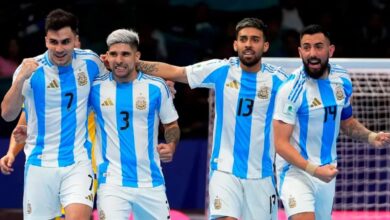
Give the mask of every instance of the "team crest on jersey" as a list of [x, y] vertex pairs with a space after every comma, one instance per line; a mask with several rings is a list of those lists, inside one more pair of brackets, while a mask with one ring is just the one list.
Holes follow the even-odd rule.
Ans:
[[257, 94], [258, 98], [263, 99], [269, 99], [270, 94], [270, 90], [272, 90], [268, 87], [264, 86], [265, 87], [261, 87]]
[[341, 86], [337, 86], [339, 87], [336, 87], [336, 97], [338, 101], [339, 101], [345, 98], [343, 88]]
[[28, 201], [27, 206], [26, 213], [29, 214], [31, 214], [32, 213], [32, 209], [30, 201], [29, 203]]
[[83, 72], [78, 72], [77, 78], [78, 84], [79, 86], [83, 86], [86, 85], [88, 80], [86, 74]]
[[105, 220], [106, 218], [105, 219], [105, 214], [103, 210], [100, 210], [99, 213], [99, 219], [101, 220]]
[[214, 208], [217, 210], [221, 209], [222, 207], [221, 199], [217, 196], [214, 200]]
[[295, 198], [290, 195], [288, 202], [290, 208], [295, 208], [296, 206], [296, 202]]
[[142, 96], [138, 96], [136, 100], [136, 108], [139, 110], [145, 110], [147, 105], [146, 98]]

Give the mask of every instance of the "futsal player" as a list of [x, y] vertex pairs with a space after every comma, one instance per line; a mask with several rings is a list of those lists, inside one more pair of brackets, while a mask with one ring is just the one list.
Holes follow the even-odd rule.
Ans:
[[290, 220], [331, 220], [331, 215], [335, 190], [335, 178], [338, 173], [336, 143], [340, 128], [345, 134], [356, 140], [367, 142], [375, 147], [380, 147], [390, 143], [390, 133], [376, 132], [371, 131], [354, 118], [351, 104], [352, 84], [348, 71], [341, 66], [329, 63], [329, 58], [333, 56], [335, 47], [332, 43], [328, 32], [318, 25], [310, 25], [301, 32], [299, 52], [303, 65], [294, 72], [286, 83], [282, 85], [278, 93], [274, 115], [275, 148], [278, 154], [276, 162], [277, 166], [278, 190], [286, 212]]
[[234, 50], [238, 53], [238, 57], [233, 57], [223, 60], [215, 59], [195, 64], [185, 67], [180, 67], [158, 62], [140, 61], [139, 68], [144, 72], [171, 80], [189, 84], [191, 88], [203, 87], [215, 90], [215, 109], [216, 109], [213, 138], [213, 148], [210, 163], [210, 175], [209, 190], [210, 206], [210, 219], [277, 219], [277, 200], [274, 185], [273, 165], [274, 149], [272, 118], [276, 93], [279, 87], [287, 76], [281, 68], [261, 62], [262, 54], [268, 51], [269, 45], [267, 38], [267, 27], [261, 20], [254, 18], [245, 18], [236, 24], [236, 38], [233, 43]]

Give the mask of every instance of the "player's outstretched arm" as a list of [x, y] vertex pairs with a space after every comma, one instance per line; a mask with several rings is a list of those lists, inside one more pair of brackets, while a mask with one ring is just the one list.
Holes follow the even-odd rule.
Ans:
[[356, 119], [353, 117], [348, 118], [348, 119], [341, 121], [341, 130], [347, 135], [356, 140], [357, 140], [368, 143], [373, 146], [376, 147], [382, 147], [388, 145], [390, 145], [390, 133], [380, 132], [378, 133], [371, 131], [368, 129]]
[[16, 119], [20, 112], [22, 107], [23, 101], [22, 91], [25, 80], [31, 77], [32, 73], [37, 69], [38, 63], [32, 58], [24, 59], [21, 65], [20, 70], [18, 74], [14, 80], [12, 85], [6, 94], [1, 104], [2, 111], [1, 114], [5, 121], [11, 121]]
[[276, 152], [288, 162], [293, 165], [305, 171], [311, 175], [316, 177], [325, 182], [329, 182], [337, 175], [338, 171], [334, 166], [330, 165], [319, 166], [308, 161], [304, 159], [296, 149], [290, 144], [290, 140], [294, 127], [294, 125], [286, 123], [282, 121], [278, 120], [273, 120], [274, 136]]
[[162, 125], [164, 126], [164, 135], [166, 143], [160, 143], [157, 147], [160, 157], [161, 162], [171, 162], [176, 149], [176, 146], [180, 139], [180, 129], [178, 125], [177, 121], [175, 121], [170, 123]]
[[137, 69], [147, 74], [148, 74], [164, 78], [165, 79], [179, 82], [188, 84], [188, 81], [186, 73], [185, 68], [168, 64], [167, 63], [157, 62], [146, 61], [140, 60], [137, 64]]
[[16, 157], [23, 148], [25, 144], [26, 130], [22, 127], [21, 126], [25, 127], [26, 123], [25, 115], [24, 112], [23, 112], [14, 131], [10, 138], [10, 142], [9, 147], [7, 154], [0, 159], [0, 169], [3, 174], [7, 175], [12, 174], [10, 173], [14, 171], [13, 170], [12, 166], [14, 162]]

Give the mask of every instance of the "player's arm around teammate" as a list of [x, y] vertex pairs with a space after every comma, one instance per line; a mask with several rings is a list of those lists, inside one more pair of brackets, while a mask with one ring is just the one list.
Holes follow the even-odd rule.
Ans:
[[137, 64], [137, 68], [138, 68], [142, 71], [148, 74], [161, 77], [165, 79], [174, 81], [188, 84], [188, 80], [186, 72], [184, 67], [177, 66], [165, 63], [159, 62], [144, 61], [140, 60]]

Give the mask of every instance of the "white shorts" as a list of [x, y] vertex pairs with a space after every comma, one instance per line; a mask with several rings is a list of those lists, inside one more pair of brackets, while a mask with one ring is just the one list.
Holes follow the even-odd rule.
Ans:
[[210, 219], [214, 219], [220, 217], [227, 216], [244, 219], [252, 220], [259, 219], [277, 219], [277, 200], [275, 188], [271, 177], [267, 177], [262, 179], [240, 179], [231, 174], [219, 171], [213, 171], [210, 179], [209, 188], [209, 199]]
[[23, 204], [24, 219], [32, 220], [51, 219], [61, 215], [61, 207], [65, 207], [70, 204], [79, 203], [93, 207], [94, 196], [93, 191], [93, 184], [94, 176], [90, 161], [81, 161], [66, 167], [42, 167], [31, 165], [26, 165], [25, 170], [25, 178]]
[[170, 219], [169, 206], [165, 191], [165, 185], [154, 187], [136, 188], [119, 186], [105, 183], [100, 185], [99, 186], [97, 194], [97, 204], [100, 220], [128, 220], [131, 213], [133, 213], [135, 219], [161, 220], [166, 219]]
[[283, 173], [278, 173], [278, 177], [282, 176], [282, 178], [278, 178], [278, 184], [280, 184], [279, 193], [280, 199], [282, 200], [286, 214], [289, 217], [295, 214], [306, 212], [315, 212], [315, 220], [327, 220], [331, 219], [331, 215], [335, 190], [335, 177], [330, 183], [326, 183], [308, 174], [304, 171], [291, 165], [288, 171]]

